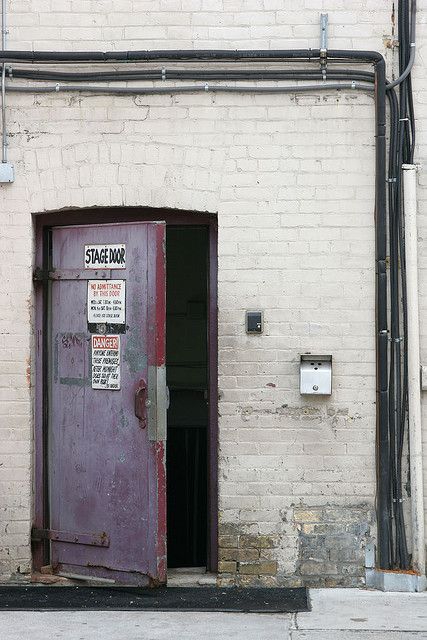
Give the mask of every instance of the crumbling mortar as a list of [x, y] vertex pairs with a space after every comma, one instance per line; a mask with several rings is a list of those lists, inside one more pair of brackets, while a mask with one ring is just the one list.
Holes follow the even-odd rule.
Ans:
[[294, 520], [298, 534], [298, 548], [296, 572], [307, 586], [356, 586], [362, 584], [364, 571], [364, 556], [366, 544], [370, 540], [371, 530], [374, 520], [374, 512], [371, 505], [363, 503], [345, 508], [337, 505], [330, 505], [318, 507], [311, 507], [300, 505], [294, 509]]

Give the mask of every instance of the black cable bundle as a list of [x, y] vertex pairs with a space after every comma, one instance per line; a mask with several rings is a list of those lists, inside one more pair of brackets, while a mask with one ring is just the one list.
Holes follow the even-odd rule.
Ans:
[[413, 162], [415, 138], [414, 113], [410, 72], [405, 76], [405, 72], [412, 65], [415, 30], [416, 0], [399, 0], [398, 15], [399, 50], [399, 74], [402, 79], [399, 85], [399, 99], [392, 86], [388, 92], [390, 111], [389, 186], [389, 242], [390, 264], [390, 357], [389, 384], [389, 426], [391, 483], [390, 490], [391, 512], [393, 517], [390, 538], [391, 568], [408, 569], [411, 564], [407, 546], [403, 508], [402, 477], [402, 467], [404, 440], [408, 422], [408, 381], [406, 280], [402, 164]]

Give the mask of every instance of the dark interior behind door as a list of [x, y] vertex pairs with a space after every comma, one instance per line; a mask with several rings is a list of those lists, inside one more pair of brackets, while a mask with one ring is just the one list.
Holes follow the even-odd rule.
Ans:
[[170, 392], [170, 407], [168, 413], [167, 477], [168, 567], [205, 567], [207, 562], [207, 494], [208, 372], [207, 346], [208, 342], [207, 308], [208, 294], [208, 231], [205, 227], [167, 227], [167, 381]]

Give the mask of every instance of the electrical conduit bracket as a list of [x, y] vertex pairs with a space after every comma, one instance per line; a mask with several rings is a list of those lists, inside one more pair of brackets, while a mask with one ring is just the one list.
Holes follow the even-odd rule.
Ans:
[[[4, 61], [1, 67], [1, 122], [2, 130], [1, 134], [2, 142], [2, 156], [0, 166], [0, 184], [10, 183], [14, 183], [14, 166], [8, 160], [8, 149], [6, 111], [6, 64]], [[1, 10], [2, 14], [1, 31], [2, 49], [6, 51], [7, 37], [9, 32], [6, 23], [6, 0], [2, 0], [2, 5]]]
[[321, 13], [320, 16], [320, 67], [323, 81], [326, 81], [327, 77], [327, 55], [328, 33], [328, 13]]

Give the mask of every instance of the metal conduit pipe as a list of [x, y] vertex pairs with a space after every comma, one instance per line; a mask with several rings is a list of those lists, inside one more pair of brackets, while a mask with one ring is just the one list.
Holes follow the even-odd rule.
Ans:
[[411, 19], [410, 42], [410, 49], [411, 47], [410, 55], [407, 66], [398, 78], [391, 82], [386, 84], [386, 89], [390, 90], [399, 85], [409, 76], [413, 67], [415, 59], [416, 49], [416, 11], [417, 9], [416, 0], [412, 0], [411, 7]]
[[[388, 355], [386, 241], [386, 102], [386, 88], [385, 63], [382, 55], [374, 51], [362, 51], [328, 50], [328, 59], [348, 63], [372, 63], [375, 69], [375, 109], [376, 113], [375, 158], [376, 169], [375, 188], [375, 248], [376, 270], [376, 354], [377, 406], [377, 434], [376, 443], [377, 477], [378, 568], [390, 569], [390, 503], [389, 496], [390, 480], [389, 457], [388, 412]], [[0, 51], [0, 62], [62, 62], [66, 63], [87, 62], [121, 62], [152, 61], [185, 62], [196, 61], [208, 63], [222, 61], [305, 61], [312, 62], [320, 60], [320, 50], [239, 50], [233, 51], [215, 50], [169, 51], [75, 52], [4, 51]], [[34, 92], [34, 88], [22, 87], [22, 89]], [[319, 90], [319, 85], [315, 85], [315, 90]], [[255, 87], [249, 87], [252, 93]]]
[[[401, 334], [401, 320], [405, 315], [404, 283], [405, 259], [400, 246], [401, 241], [400, 236], [401, 220], [403, 215], [401, 166], [406, 145], [406, 82], [402, 79], [397, 104], [397, 114], [394, 120], [393, 132], [394, 140], [394, 165], [389, 175], [396, 178], [392, 188], [393, 198], [389, 203], [389, 249], [390, 271], [390, 354], [389, 381], [389, 423], [390, 445], [392, 536], [392, 566], [407, 570], [410, 565], [404, 522], [402, 485], [402, 470], [403, 442], [407, 421], [407, 412], [405, 398], [407, 386], [404, 374], [407, 345], [407, 336]], [[407, 46], [409, 40], [408, 9], [408, 0], [399, 0], [398, 16], [399, 46], [399, 70], [405, 70], [409, 58]], [[402, 339], [404, 340], [403, 359], [402, 358]]]
[[386, 257], [387, 250], [386, 177], [386, 87], [385, 64], [383, 57], [376, 64], [376, 120], [375, 171], [375, 227], [376, 281], [376, 339], [377, 419], [376, 442], [377, 477], [377, 504], [378, 550], [377, 567], [383, 569], [389, 569], [391, 565], [391, 532], [389, 493], [390, 482], [388, 420], [388, 330], [387, 307], [387, 280]]
[[47, 86], [33, 85], [16, 85], [10, 84], [6, 86], [7, 92], [24, 93], [44, 93], [77, 92], [102, 94], [147, 95], [211, 92], [218, 93], [258, 93], [279, 94], [305, 92], [313, 92], [329, 90], [340, 90], [344, 89], [374, 91], [374, 86], [370, 84], [353, 82], [328, 83], [273, 86], [234, 86], [205, 84], [201, 85], [186, 85], [163, 87], [118, 87], [77, 84], [78, 85], [63, 85], [59, 84]]
[[[1, 97], [2, 103], [1, 108], [2, 130], [2, 163], [7, 163], [7, 140], [6, 117], [6, 92], [5, 88], [6, 68], [6, 64], [3, 62], [1, 73]], [[2, 0], [2, 49], [6, 50], [6, 38], [7, 34], [6, 17], [6, 0]]]
[[[415, 13], [416, 5], [410, 0], [398, 0], [399, 68], [399, 77], [395, 83], [387, 83], [386, 89], [391, 111], [388, 188], [389, 194], [389, 249], [390, 271], [390, 331], [389, 402], [390, 484], [389, 495], [391, 518], [391, 556], [392, 568], [407, 570], [411, 565], [411, 554], [408, 548], [403, 505], [404, 500], [402, 483], [403, 465], [403, 451], [408, 425], [408, 317], [405, 238], [402, 163], [413, 163], [415, 126], [410, 74], [414, 54], [415, 32]], [[417, 478], [416, 473], [411, 479], [411, 490], [417, 492]], [[393, 89], [399, 83], [399, 99]], [[412, 562], [415, 566], [415, 555]]]
[[[320, 49], [282, 50], [178, 50], [158, 50], [93, 52], [64, 52], [34, 51], [7, 51], [3, 49], [0, 53], [0, 62], [55, 63], [87, 63], [118, 63], [163, 61], [168, 62], [191, 62], [195, 61], [209, 63], [221, 61], [254, 61], [258, 62], [273, 61], [320, 61]], [[370, 64], [377, 64], [382, 57], [378, 52], [370, 51], [332, 50], [327, 51], [327, 58], [345, 62], [358, 62]]]
[[[297, 80], [301, 79], [308, 80], [324, 80], [321, 70], [306, 69], [294, 70], [279, 70], [222, 69], [214, 70], [184, 69], [163, 68], [156, 70], [147, 69], [143, 70], [69, 73], [61, 71], [30, 70], [23, 68], [13, 68], [6, 66], [7, 78], [13, 79], [52, 80], [62, 82], [106, 81], [159, 80], [237, 80]], [[333, 79], [356, 80], [374, 82], [374, 76], [373, 72], [345, 69], [329, 69], [327, 76], [329, 80]]]

